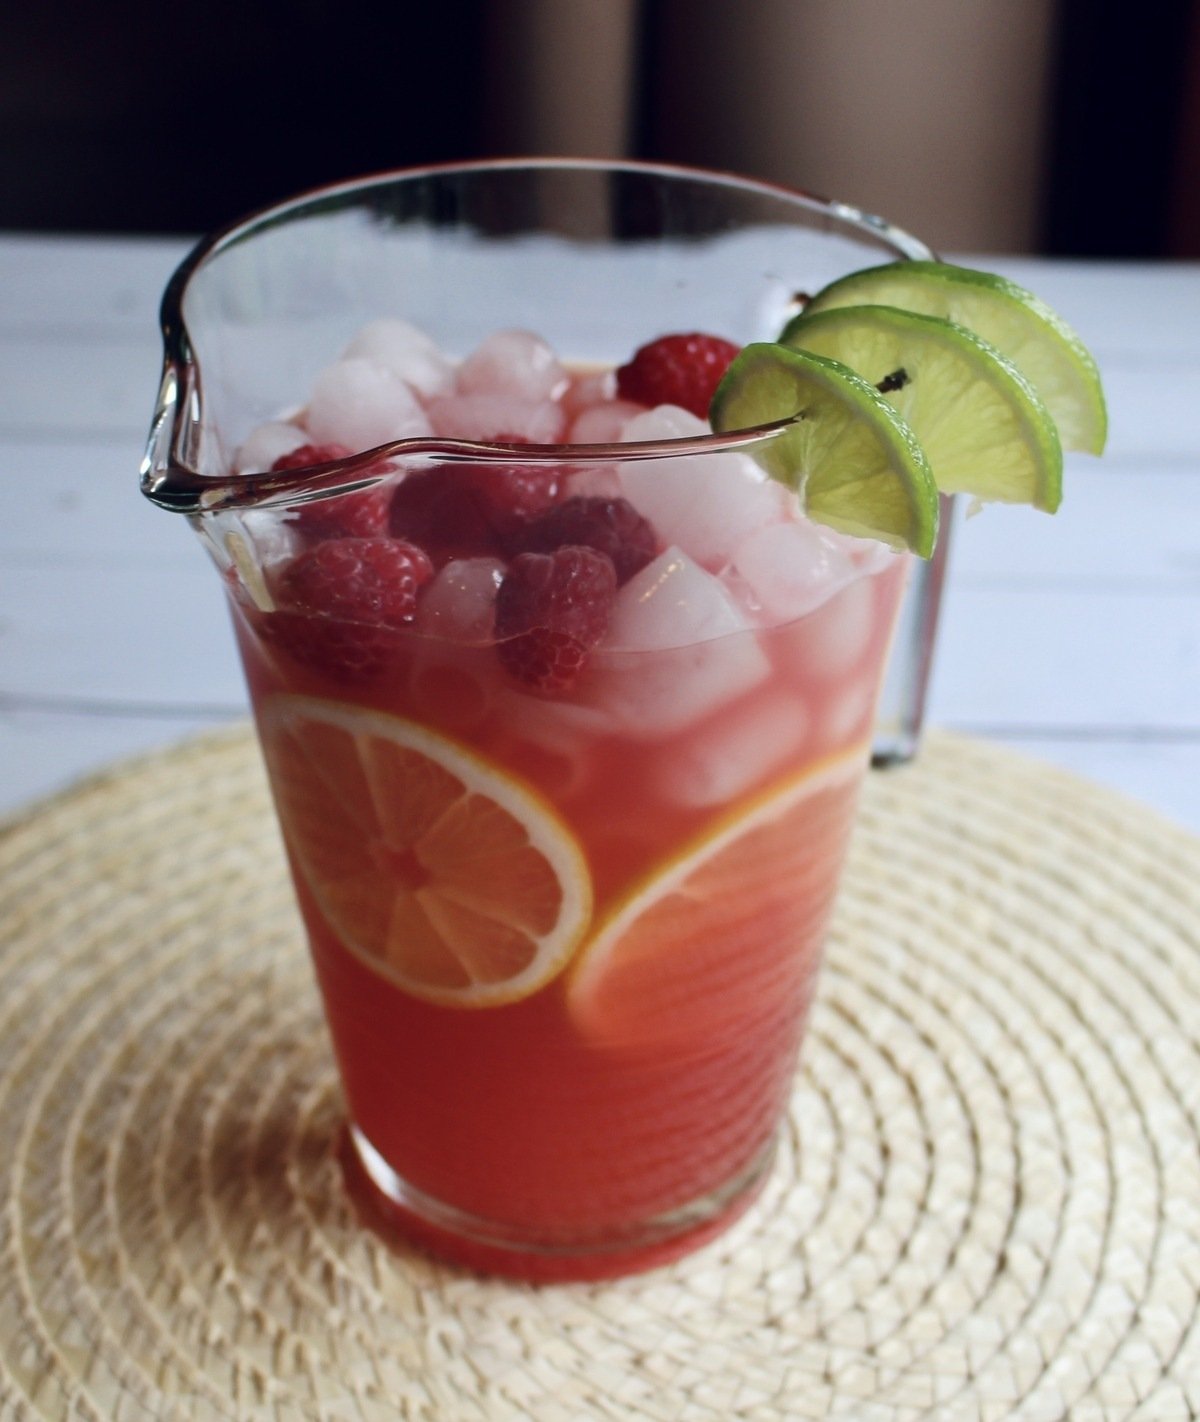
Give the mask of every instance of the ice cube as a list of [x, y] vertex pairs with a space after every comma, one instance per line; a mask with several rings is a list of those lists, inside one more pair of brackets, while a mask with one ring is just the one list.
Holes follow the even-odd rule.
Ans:
[[602, 710], [560, 699], [543, 699], [513, 690], [503, 690], [496, 697], [495, 708], [501, 727], [501, 755], [516, 765], [541, 788], [561, 803], [588, 792], [599, 763], [591, 748], [596, 740], [612, 733], [612, 721]]
[[292, 525], [274, 509], [251, 509], [239, 515], [230, 515], [217, 553], [226, 574], [232, 571], [256, 608], [262, 611], [275, 611], [276, 603], [272, 590], [279, 572], [299, 550], [301, 545]]
[[838, 541], [857, 570], [870, 574], [879, 573], [892, 567], [905, 555], [876, 540], [837, 533], [833, 530], [828, 530], [829, 536]]
[[580, 682], [580, 699], [604, 709], [624, 733], [650, 740], [671, 736], [745, 693], [768, 675], [769, 663], [749, 623], [718, 578], [701, 568], [681, 550], [673, 546], [643, 569], [618, 592], [607, 636]]
[[627, 422], [641, 413], [641, 408], [631, 402], [616, 400], [593, 405], [582, 411], [571, 424], [568, 437], [569, 442], [583, 444], [607, 444], [621, 441]]
[[826, 601], [857, 574], [844, 546], [845, 540], [807, 520], [786, 520], [753, 530], [737, 545], [730, 567], [752, 609], [761, 612], [770, 624], [803, 616]]
[[616, 399], [616, 375], [613, 369], [586, 369], [569, 373], [569, 385], [561, 397], [561, 402], [569, 417], [574, 417], [595, 404], [611, 402]]
[[409, 322], [398, 318], [383, 318], [370, 323], [357, 333], [345, 350], [344, 357], [364, 357], [390, 370], [424, 398], [430, 398], [447, 391], [453, 386], [455, 375], [454, 365], [427, 334]]
[[507, 688], [499, 691], [494, 702], [497, 749], [501, 759], [520, 766], [524, 775], [561, 803], [586, 792], [598, 764], [590, 749], [595, 740], [612, 732], [611, 720], [600, 710], [557, 698], [544, 699]]
[[612, 725], [605, 715], [594, 707], [565, 700], [540, 698], [507, 687], [496, 696], [496, 710], [514, 739], [536, 743], [563, 754], [580, 755], [587, 742], [611, 733]]
[[532, 401], [508, 395], [494, 394], [443, 395], [428, 404], [429, 417], [436, 433], [442, 437], [476, 441], [497, 441], [506, 443], [551, 444], [560, 440], [564, 430], [565, 418], [560, 407], [551, 400]]
[[872, 676], [862, 672], [837, 690], [824, 707], [817, 730], [823, 752], [831, 752], [844, 748], [866, 738], [872, 727], [876, 687]]
[[[663, 542], [676, 544], [695, 560], [714, 570], [725, 566], [739, 542], [751, 531], [785, 517], [789, 496], [782, 486], [768, 479], [750, 457], [734, 453], [707, 453], [623, 462], [619, 470], [624, 494], [655, 528]], [[712, 433], [705, 422], [685, 411], [663, 406], [634, 417], [625, 425], [622, 442], [679, 438]]]
[[528, 331], [506, 330], [492, 334], [470, 355], [463, 361], [457, 372], [456, 387], [460, 394], [469, 395], [485, 394], [509, 397], [531, 402], [557, 399], [567, 390], [570, 377], [553, 350], [544, 340]]
[[811, 716], [804, 703], [796, 696], [777, 691], [754, 696], [714, 718], [685, 739], [663, 751], [655, 778], [659, 791], [668, 801], [695, 808], [726, 804], [754, 789], [799, 755], [810, 732]]
[[827, 681], [848, 675], [861, 663], [872, 642], [877, 617], [873, 577], [859, 574], [819, 607], [790, 627], [779, 631], [781, 654], [794, 674], [805, 681]]
[[249, 510], [242, 516], [242, 526], [249, 533], [257, 562], [268, 576], [288, 562], [304, 545], [289, 515], [281, 515], [280, 509], [271, 509]]
[[573, 465], [567, 484], [566, 492], [568, 497], [597, 497], [611, 500], [622, 497], [622, 487], [616, 466], [611, 464], [588, 464]]
[[737, 631], [749, 625], [719, 580], [698, 566], [685, 552], [672, 545], [636, 574], [617, 594], [603, 648], [607, 651], [643, 651], [691, 645]]
[[415, 620], [416, 629], [424, 635], [466, 643], [490, 643], [493, 637], [495, 596], [503, 577], [505, 565], [501, 560], [483, 557], [453, 560], [445, 564], [421, 594]]
[[278, 420], [260, 425], [253, 430], [236, 452], [233, 463], [237, 473], [267, 472], [278, 459], [309, 442], [309, 436], [295, 425]]
[[707, 422], [681, 407], [669, 405], [661, 405], [642, 412], [627, 427], [624, 437], [626, 441], [651, 441], [690, 437], [712, 433]]
[[307, 411], [307, 426], [313, 443], [342, 443], [357, 452], [398, 439], [423, 436], [431, 432], [429, 423], [413, 391], [390, 369], [362, 357], [351, 357], [329, 366], [316, 378]]

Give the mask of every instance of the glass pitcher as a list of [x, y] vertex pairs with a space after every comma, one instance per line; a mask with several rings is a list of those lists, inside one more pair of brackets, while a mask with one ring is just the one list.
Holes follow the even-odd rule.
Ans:
[[[661, 333], [715, 331], [737, 343], [773, 338], [809, 294], [840, 274], [881, 261], [930, 256], [916, 240], [846, 206], [731, 177], [647, 164], [549, 160], [458, 165], [381, 176], [308, 194], [204, 241], [176, 273], [163, 299], [164, 371], [142, 479], [146, 496], [192, 521], [223, 580], [346, 1099], [350, 1185], [372, 1220], [470, 1266], [533, 1279], [597, 1278], [652, 1266], [697, 1246], [744, 1211], [763, 1183], [789, 1092], [859, 786], [868, 761], [912, 752], [934, 623], [942, 563], [916, 568], [882, 706], [879, 694], [911, 560], [807, 525], [755, 461], [780, 426], [713, 436], [694, 415], [623, 409], [610, 372]], [[798, 580], [780, 552], [812, 554], [812, 575]]]

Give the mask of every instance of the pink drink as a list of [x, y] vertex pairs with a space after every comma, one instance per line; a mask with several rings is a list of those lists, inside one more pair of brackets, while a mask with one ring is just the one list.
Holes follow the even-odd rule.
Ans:
[[[613, 458], [585, 468], [534, 463], [467, 475], [452, 466], [390, 474], [372, 490], [247, 519], [262, 563], [259, 595], [230, 570], [235, 623], [353, 1123], [354, 1166], [364, 1195], [404, 1232], [467, 1264], [539, 1279], [599, 1277], [661, 1263], [712, 1235], [746, 1206], [762, 1182], [791, 1080], [871, 734], [875, 700], [903, 577], [903, 562], [881, 548], [812, 526], [748, 456], [733, 453], [638, 461]], [[482, 1004], [450, 967], [414, 955], [388, 924], [443, 871], [399, 822], [404, 778], [431, 755], [442, 769], [479, 765], [507, 807], [510, 783], [576, 848], [589, 906], [564, 961], [531, 989], [505, 995], [505, 968], [486, 963]], [[616, 399], [611, 376], [562, 377], [527, 337], [455, 369], [422, 350], [433, 388], [413, 394], [411, 418], [447, 435], [655, 440], [702, 433], [696, 416]], [[612, 591], [595, 592], [570, 630], [595, 639], [560, 674], [497, 638], [506, 581], [541, 527], [587, 533], [584, 505], [618, 524]], [[357, 610], [338, 583], [320, 608], [303, 597], [345, 532], [412, 548], [413, 603]], [[377, 398], [363, 372], [341, 368], [318, 379], [320, 436], [361, 445]], [[241, 460], [312, 439], [277, 427], [248, 440]], [[491, 872], [480, 858], [471, 891]]]

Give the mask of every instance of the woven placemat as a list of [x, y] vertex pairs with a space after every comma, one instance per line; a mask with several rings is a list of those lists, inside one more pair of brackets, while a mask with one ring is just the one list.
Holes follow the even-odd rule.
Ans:
[[482, 1419], [688, 1419], [1089, 1422], [1200, 1418], [1200, 843], [1151, 814], [1074, 778], [980, 743], [934, 735], [916, 766], [872, 777], [779, 1164], [763, 1200], [721, 1240], [674, 1267], [613, 1285], [535, 1288], [488, 1281], [385, 1247], [356, 1224], [337, 1167], [339, 1091], [252, 740], [244, 729], [134, 763], [43, 806], [0, 834], [0, 1419]]

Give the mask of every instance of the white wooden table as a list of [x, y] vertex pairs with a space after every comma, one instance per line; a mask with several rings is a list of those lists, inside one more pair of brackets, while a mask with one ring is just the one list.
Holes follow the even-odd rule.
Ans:
[[[189, 527], [143, 501], [135, 478], [159, 374], [157, 308], [160, 291], [187, 244], [167, 241], [0, 236], [0, 817], [108, 762], [245, 714], [246, 702], [217, 579]], [[931, 701], [931, 722], [1003, 741], [1116, 788], [1200, 832], [1200, 266], [1096, 264], [985, 259], [1039, 292], [1077, 326], [1099, 358], [1110, 398], [1111, 444], [1103, 462], [1070, 456], [1064, 507], [1055, 520], [1027, 511], [991, 508], [958, 530]]]

